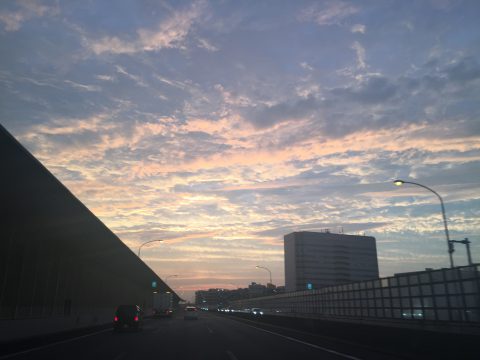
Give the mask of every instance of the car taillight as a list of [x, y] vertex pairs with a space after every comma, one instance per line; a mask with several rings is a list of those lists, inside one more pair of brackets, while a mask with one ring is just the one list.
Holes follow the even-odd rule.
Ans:
[[115, 322], [118, 322], [118, 316], [115, 316], [114, 319]]
[[138, 321], [139, 320], [138, 316], [135, 316], [134, 319], [134, 321]]

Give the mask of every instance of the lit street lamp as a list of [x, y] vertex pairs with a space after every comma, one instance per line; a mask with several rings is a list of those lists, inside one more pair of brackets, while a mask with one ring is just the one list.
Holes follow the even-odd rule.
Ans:
[[140, 255], [142, 247], [150, 243], [157, 242], [163, 242], [163, 240], [150, 240], [152, 241], [143, 242], [145, 243], [141, 244], [138, 250], [138, 256], [140, 259]]
[[272, 284], [272, 275], [270, 270], [266, 267], [257, 265], [256, 268], [263, 269], [269, 272], [270, 284]]
[[418, 183], [400, 180], [395, 180], [394, 183], [397, 186], [401, 186], [404, 184], [410, 184], [419, 186], [426, 189], [430, 191], [436, 195], [440, 201], [443, 219], [446, 239], [450, 261], [450, 267], [452, 268], [454, 267], [452, 254], [454, 250], [453, 246], [450, 240], [445, 211], [444, 203], [442, 198], [437, 192], [430, 188], [424, 185]]

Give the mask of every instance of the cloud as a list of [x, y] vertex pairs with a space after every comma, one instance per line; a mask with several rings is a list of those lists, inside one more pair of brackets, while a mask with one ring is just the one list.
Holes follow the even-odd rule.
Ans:
[[413, 32], [415, 29], [415, 28], [414, 24], [410, 21], [404, 21], [400, 24], [402, 24], [402, 26], [406, 28], [409, 32]]
[[366, 30], [366, 26], [362, 24], [356, 24], [351, 27], [351, 32], [354, 33], [358, 33], [365, 34]]
[[[131, 54], [139, 52], [144, 52], [157, 51], [169, 48], [184, 48], [184, 43], [195, 22], [198, 20], [203, 13], [205, 5], [204, 1], [199, 1], [193, 3], [188, 9], [184, 10], [174, 11], [173, 14], [161, 22], [156, 28], [152, 29], [142, 28], [137, 30], [136, 39], [132, 40], [122, 39], [115, 36], [105, 36], [98, 40], [87, 41], [86, 45], [95, 55], [100, 55], [104, 53], [121, 54]], [[205, 40], [201, 39], [199, 44], [211, 51], [214, 47]]]
[[16, 2], [18, 9], [14, 11], [0, 11], [0, 22], [4, 24], [4, 29], [9, 32], [18, 31], [21, 27], [23, 23], [31, 19], [39, 17], [48, 16], [54, 16], [59, 14], [59, 10], [58, 6], [49, 6], [43, 5], [37, 1], [33, 0], [22, 0]]
[[355, 6], [347, 2], [341, 1], [328, 1], [321, 4], [315, 4], [306, 8], [300, 13], [299, 18], [302, 21], [313, 21], [320, 25], [337, 25], [341, 23], [341, 21], [350, 16], [359, 12], [359, 9]]
[[89, 131], [96, 132], [102, 129], [106, 130], [108, 129], [112, 129], [112, 124], [107, 123], [108, 115], [106, 114], [101, 114], [88, 118], [71, 120], [64, 118], [54, 119], [48, 124], [32, 126], [28, 134], [23, 135], [22, 137], [27, 138], [40, 134], [56, 135], [73, 134], [82, 133], [80, 132]]
[[61, 89], [56, 83], [57, 81], [51, 78], [47, 79], [38, 80], [38, 79], [23, 77], [17, 77], [17, 80], [27, 82], [33, 84], [37, 86], [47, 87], [51, 87], [55, 89]]
[[202, 38], [198, 40], [198, 45], [199, 47], [207, 50], [213, 52], [215, 52], [219, 50], [216, 46], [212, 45], [208, 40]]
[[4, 29], [7, 31], [16, 31], [20, 29], [22, 22], [26, 20], [24, 15], [22, 13], [18, 12], [1, 12], [0, 15], [0, 20], [4, 25]]
[[314, 69], [313, 67], [306, 62], [301, 62], [300, 65], [303, 69], [310, 71], [313, 71]]
[[142, 78], [136, 75], [130, 74], [124, 67], [117, 65], [116, 64], [115, 68], [117, 72], [118, 73], [125, 76], [126, 77], [135, 82], [135, 84], [142, 87], [146, 87], [148, 86], [142, 79]]
[[233, 92], [226, 89], [220, 84], [215, 84], [214, 89], [218, 91], [221, 95], [224, 102], [229, 105], [233, 105], [243, 107], [253, 106], [255, 105], [254, 101], [247, 96], [238, 94], [238, 93]]
[[480, 78], [480, 66], [474, 57], [468, 56], [459, 59], [455, 61], [447, 67], [444, 71], [450, 81], [457, 83], [465, 83], [469, 82], [474, 81]]
[[[345, 152], [346, 149], [353, 151], [404, 151], [411, 148], [423, 149], [436, 152], [442, 150], [462, 151], [478, 149], [478, 137], [474, 138], [467, 142], [463, 141], [459, 142], [458, 138], [440, 139], [431, 139], [425, 137], [430, 130], [434, 130], [435, 126], [398, 124], [391, 129], [379, 129], [377, 123], [377, 129], [359, 130], [363, 124], [354, 125], [354, 130], [349, 129], [348, 134], [338, 138], [324, 137], [307, 131], [303, 125], [299, 125], [299, 129], [306, 136], [301, 140], [287, 147], [280, 141], [278, 146], [271, 148], [264, 148], [257, 146], [246, 148], [233, 148], [221, 153], [214, 152], [207, 157], [203, 157], [175, 164], [162, 164], [152, 161], [144, 161], [134, 164], [130, 171], [135, 174], [135, 178], [143, 178], [160, 174], [179, 171], [193, 171], [242, 167], [254, 167], [258, 169], [266, 176], [276, 177], [293, 171], [292, 166], [281, 166], [290, 159], [305, 160]], [[282, 130], [287, 134], [292, 134], [291, 124]], [[272, 139], [272, 132], [266, 132], [264, 142]], [[425, 129], [424, 135], [420, 135], [422, 129]], [[443, 124], [436, 124], [441, 128]]]
[[107, 81], [111, 82], [116, 80], [115, 79], [113, 76], [107, 75], [96, 75], [95, 78], [96, 78], [103, 81]]
[[[263, 103], [243, 97], [241, 102], [238, 95], [233, 95], [222, 86], [218, 86], [226, 104], [230, 105], [229, 113], [240, 114], [243, 119], [253, 125], [257, 131], [264, 131], [283, 124], [290, 126], [289, 138], [281, 139], [270, 135], [266, 144], [273, 144], [278, 138], [278, 144], [286, 145], [299, 140], [292, 126], [297, 122], [309, 127], [308, 134], [312, 136], [319, 135], [342, 136], [360, 130], [393, 127], [410, 122], [425, 123], [448, 121], [449, 116], [465, 120], [457, 126], [450, 124], [451, 130], [460, 135], [459, 131], [465, 130], [467, 125], [471, 132], [476, 132], [477, 124], [468, 114], [468, 109], [474, 104], [477, 92], [475, 91], [476, 81], [480, 73], [480, 67], [475, 58], [459, 58], [445, 66], [437, 66], [433, 71], [428, 67], [419, 68], [408, 76], [388, 77], [380, 73], [371, 72], [363, 74], [351, 75], [353, 81], [342, 87], [331, 88], [321, 87], [310, 81], [303, 86], [305, 90], [313, 89], [304, 93], [301, 87], [297, 87], [295, 95], [286, 100]], [[362, 46], [357, 42], [358, 67], [367, 67]], [[428, 137], [428, 131], [434, 138], [442, 136], [443, 132], [433, 133], [434, 129], [429, 129], [421, 136]], [[260, 138], [250, 134], [252, 141], [255, 137], [261, 142]], [[470, 87], [461, 87], [462, 81]], [[467, 105], [461, 107], [459, 102]], [[439, 101], [442, 96], [445, 101]], [[447, 112], [454, 114], [446, 116]], [[460, 107], [455, 110], [452, 106]]]
[[122, 40], [117, 37], [106, 36], [98, 40], [93, 41], [90, 43], [88, 45], [91, 51], [97, 55], [105, 53], [122, 54], [131, 54], [141, 50], [141, 48], [137, 44]]
[[373, 223], [354, 223], [342, 222], [340, 223], [304, 223], [300, 225], [292, 225], [260, 231], [256, 234], [262, 236], [271, 236], [281, 238], [285, 235], [292, 232], [299, 231], [321, 231], [325, 229], [331, 230], [334, 232], [345, 231], [348, 233], [356, 233], [362, 231], [383, 227], [389, 224], [384, 222]]
[[84, 91], [96, 92], [101, 91], [101, 87], [96, 85], [86, 85], [78, 83], [68, 80], [64, 80], [64, 82], [68, 84], [74, 88]]
[[[187, 162], [166, 158], [151, 150], [160, 147], [167, 153], [172, 151], [171, 142], [155, 142], [155, 136], [162, 135], [172, 140], [173, 131], [178, 131], [177, 135], [197, 131], [210, 132], [211, 136], [235, 131], [233, 124], [224, 119], [222, 124], [199, 119], [180, 127], [173, 119], [163, 123], [138, 123], [135, 127], [135, 140], [131, 131], [123, 132], [108, 113], [101, 117], [70, 123], [67, 119], [47, 127], [32, 129], [32, 134], [70, 135], [97, 133], [105, 143], [96, 141], [86, 147], [86, 141], [77, 148], [90, 153], [78, 153], [62, 146], [64, 151], [58, 153], [59, 143], [53, 143], [45, 162], [53, 172], [65, 178], [66, 185], [127, 243], [133, 246], [145, 239], [162, 238], [170, 239], [154, 257], [160, 264], [158, 270], [164, 272], [167, 266], [173, 266], [181, 262], [188, 265], [209, 263], [213, 266], [231, 262], [233, 258], [243, 263], [248, 261], [282, 263], [281, 249], [277, 248], [284, 233], [296, 230], [314, 230], [327, 227], [334, 229], [343, 225], [345, 232], [368, 231], [369, 235], [379, 232], [381, 240], [389, 240], [387, 233], [400, 232], [411, 220], [404, 213], [409, 206], [416, 206], [419, 212], [428, 211], [417, 206], [429, 206], [435, 202], [426, 196], [410, 202], [407, 207], [395, 202], [396, 213], [389, 212], [393, 206], [389, 199], [410, 197], [409, 192], [397, 195], [390, 184], [360, 184], [361, 179], [371, 182], [375, 178], [390, 178], [401, 162], [406, 162], [408, 169], [428, 158], [430, 163], [439, 163], [444, 156], [451, 166], [441, 167], [432, 173], [452, 174], [465, 171], [452, 165], [456, 155], [461, 162], [476, 158], [475, 152], [461, 155], [453, 150], [449, 153], [418, 155], [422, 152], [411, 153], [411, 148], [440, 151], [458, 143], [458, 139], [435, 141], [414, 136], [422, 127], [399, 128], [389, 131], [375, 131], [358, 133], [339, 139], [315, 138], [314, 147], [308, 141], [275, 151], [263, 151], [256, 149], [246, 153], [241, 149]], [[182, 168], [190, 170], [188, 176], [177, 176], [175, 172], [149, 172], [140, 177], [130, 178], [131, 170], [141, 161], [125, 157], [134, 148], [134, 144], [152, 144], [139, 152], [147, 165], [165, 166], [178, 173]], [[415, 214], [415, 228], [425, 234], [442, 226], [436, 217], [424, 217]], [[185, 151], [197, 152], [197, 146], [186, 145], [186, 137], [179, 140]], [[122, 147], [104, 138], [107, 133], [113, 138], [120, 137]], [[428, 174], [430, 164], [416, 170], [419, 175]], [[192, 270], [190, 277], [208, 278]], [[262, 130], [267, 138], [272, 137], [273, 131]], [[49, 143], [53, 137], [43, 137], [42, 143]], [[472, 178], [478, 178], [478, 171], [471, 171]], [[453, 214], [449, 196], [449, 214]], [[268, 246], [264, 252], [258, 244]], [[173, 249], [168, 254], [165, 249], [169, 246]], [[467, 228], [475, 229], [475, 223]], [[69, 138], [78, 141], [81, 137]], [[471, 169], [479, 166], [472, 163]], [[478, 139], [475, 146], [478, 153]]]
[[294, 119], [302, 119], [307, 117], [319, 108], [319, 103], [312, 95], [304, 99], [299, 99], [295, 101], [281, 102], [270, 106], [266, 105], [259, 105], [245, 111], [245, 119], [253, 124], [259, 129], [266, 128], [279, 123]]
[[160, 81], [173, 87], [179, 88], [179, 89], [183, 90], [187, 90], [190, 85], [191, 87], [191, 85], [184, 82], [173, 80], [171, 80], [157, 74], [154, 74], [154, 78], [155, 78]]
[[357, 41], [355, 41], [352, 46], [352, 50], [353, 48], [356, 52], [357, 58], [357, 68], [362, 69], [364, 69], [368, 66], [366, 66], [365, 57], [365, 48]]
[[359, 83], [342, 88], [332, 89], [332, 94], [344, 96], [345, 98], [363, 103], [371, 104], [383, 102], [393, 97], [396, 93], [398, 88], [391, 80], [381, 75], [374, 75], [372, 76], [368, 75], [364, 77], [361, 77]]
[[[394, 188], [390, 181], [397, 176], [433, 186], [445, 199], [453, 237], [478, 236], [480, 147], [478, 48], [470, 44], [476, 33], [467, 33], [454, 24], [469, 24], [468, 29], [476, 28], [473, 11], [453, 12], [447, 17], [423, 4], [415, 13], [379, 8], [361, 12], [358, 2], [322, 1], [308, 8], [300, 22], [291, 20], [293, 5], [276, 9], [273, 17], [270, 7], [247, 7], [233, 3], [204, 8], [181, 4], [140, 7], [127, 3], [117, 8], [81, 2], [60, 21], [42, 16], [41, 21], [19, 22], [19, 33], [3, 32], [0, 110], [7, 127], [84, 203], [132, 248], [149, 239], [170, 239], [157, 248], [145, 248], [145, 257], [159, 274], [179, 273], [178, 263], [184, 264], [185, 279], [170, 280], [188, 288], [225, 283], [221, 278], [233, 278], [239, 285], [259, 275], [242, 272], [256, 262], [278, 267], [278, 282], [282, 283], [282, 235], [295, 229], [314, 230], [330, 226], [335, 233], [342, 225], [346, 232], [366, 231], [377, 236], [381, 258], [388, 273], [399, 254], [390, 251], [407, 245], [408, 254], [431, 252], [425, 245], [411, 245], [424, 238], [441, 239], [442, 223], [436, 198], [416, 188]], [[429, 29], [418, 21], [407, 38], [401, 23], [404, 19], [417, 19], [425, 10], [429, 17]], [[110, 10], [108, 23], [85, 17], [86, 10], [103, 19]], [[13, 2], [1, 9], [20, 10]], [[432, 266], [442, 266], [441, 260], [432, 260]], [[28, 30], [31, 41], [24, 46]], [[82, 42], [91, 52], [79, 48]], [[445, 39], [444, 27], [451, 29]]]
[[430, 3], [432, 7], [438, 10], [444, 11], [448, 11], [452, 9], [452, 8], [461, 4], [462, 2], [458, 0], [430, 0]]

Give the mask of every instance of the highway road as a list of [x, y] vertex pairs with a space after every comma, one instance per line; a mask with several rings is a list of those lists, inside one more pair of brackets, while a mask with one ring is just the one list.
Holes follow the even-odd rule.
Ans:
[[184, 320], [183, 313], [179, 312], [171, 318], [153, 319], [145, 319], [143, 331], [114, 333], [111, 329], [98, 330], [88, 334], [16, 353], [0, 357], [2, 359], [112, 359], [116, 360], [139, 359], [211, 360], [293, 359], [339, 360], [346, 359], [385, 359], [385, 355], [365, 353], [365, 349], [359, 352], [348, 347], [325, 345], [317, 338], [313, 338], [296, 331], [264, 325], [252, 321], [236, 319], [228, 316], [201, 312], [198, 320]]

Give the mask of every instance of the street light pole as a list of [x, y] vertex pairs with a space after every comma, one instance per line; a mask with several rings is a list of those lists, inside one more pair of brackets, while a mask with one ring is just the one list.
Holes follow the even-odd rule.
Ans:
[[163, 242], [163, 240], [150, 240], [152, 241], [143, 242], [145, 243], [141, 244], [138, 250], [138, 256], [140, 259], [140, 255], [142, 247], [150, 243], [155, 242]]
[[414, 182], [405, 181], [401, 180], [395, 180], [394, 183], [396, 186], [400, 186], [404, 184], [409, 184], [416, 185], [428, 190], [436, 195], [440, 201], [442, 214], [443, 218], [445, 234], [446, 238], [449, 256], [450, 262], [450, 267], [453, 268], [454, 266], [452, 253], [454, 252], [454, 249], [450, 241], [450, 240], [445, 209], [444, 203], [442, 198], [437, 192], [430, 188], [424, 185]]
[[463, 239], [465, 240], [450, 240], [451, 245], [452, 243], [452, 248], [454, 243], [460, 243], [466, 245], [466, 249], [467, 253], [468, 264], [471, 265], [473, 264], [470, 249], [470, 243], [471, 243], [468, 239], [468, 238]]
[[272, 275], [270, 270], [266, 267], [257, 265], [256, 268], [264, 269], [265, 270], [269, 272], [270, 285], [271, 283], [272, 285]]

